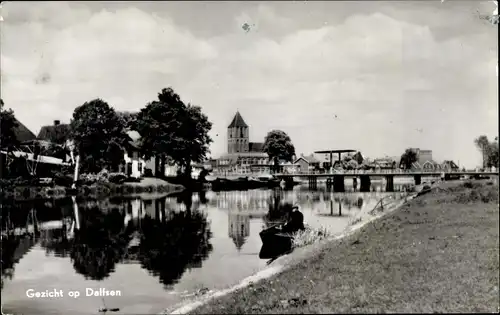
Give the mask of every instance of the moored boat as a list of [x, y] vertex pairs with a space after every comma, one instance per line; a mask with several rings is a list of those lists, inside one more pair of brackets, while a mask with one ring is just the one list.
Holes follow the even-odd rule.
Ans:
[[259, 235], [261, 239], [263, 244], [259, 253], [259, 259], [268, 259], [275, 258], [288, 252], [292, 249], [293, 243], [293, 235], [289, 233], [284, 233], [278, 228], [274, 226], [260, 232]]

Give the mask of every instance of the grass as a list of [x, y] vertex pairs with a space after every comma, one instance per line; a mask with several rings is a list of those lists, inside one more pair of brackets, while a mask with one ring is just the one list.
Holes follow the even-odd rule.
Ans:
[[498, 185], [451, 183], [443, 183], [442, 188], [414, 199], [399, 209], [378, 220], [374, 221], [353, 234], [341, 240], [330, 242], [306, 259], [297, 261], [282, 273], [256, 283], [251, 286], [214, 300], [192, 311], [193, 314], [329, 313], [420, 312], [499, 312], [499, 222]]
[[313, 244], [323, 239], [330, 237], [331, 233], [324, 227], [318, 228], [307, 228], [303, 231], [299, 231], [294, 234], [293, 247], [296, 248], [302, 247]]

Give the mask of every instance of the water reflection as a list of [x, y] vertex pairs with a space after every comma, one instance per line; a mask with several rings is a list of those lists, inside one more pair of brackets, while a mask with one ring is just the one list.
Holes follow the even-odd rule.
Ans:
[[169, 212], [169, 218], [161, 221], [150, 217], [145, 217], [142, 223], [140, 242], [138, 249], [138, 259], [143, 267], [156, 276], [159, 276], [161, 282], [168, 287], [175, 283], [182, 275], [186, 269], [197, 268], [201, 267], [202, 261], [207, 258], [212, 249], [211, 243], [209, 242], [211, 235], [207, 221], [206, 216], [199, 212], [185, 211], [187, 212]]
[[80, 213], [80, 229], [75, 231], [70, 254], [75, 270], [86, 277], [95, 280], [102, 280], [110, 275], [115, 269], [115, 265], [121, 261], [131, 237], [133, 231], [129, 226], [124, 226], [125, 213], [117, 208], [112, 208], [104, 212], [99, 207], [91, 206]]
[[[287, 213], [281, 206], [297, 204], [304, 215], [305, 223], [313, 228], [323, 227], [333, 234], [343, 232], [353, 217], [367, 210], [371, 210], [383, 196], [393, 195], [396, 200], [401, 193], [336, 193], [320, 187], [313, 191], [299, 187], [293, 190], [264, 190], [209, 192], [198, 194], [181, 193], [175, 196], [144, 195], [139, 199], [80, 200], [72, 199], [39, 201], [28, 203], [6, 203], [2, 209], [2, 227], [10, 231], [18, 231], [2, 237], [2, 294], [6, 301], [19, 301], [17, 296], [28, 285], [45, 290], [61, 284], [55, 281], [65, 282], [66, 288], [94, 286], [104, 286], [127, 291], [127, 299], [137, 299], [139, 304], [150, 305], [157, 303], [159, 313], [165, 306], [165, 290], [179, 292], [196, 290], [201, 287], [220, 288], [235, 284], [265, 267], [266, 262], [258, 258], [262, 243], [259, 234], [264, 228], [287, 221]], [[50, 277], [44, 275], [43, 267], [57, 269], [66, 276]], [[62, 308], [61, 313], [72, 313], [60, 301], [51, 301]], [[21, 274], [11, 279], [14, 270]], [[26, 273], [34, 273], [27, 278]], [[27, 304], [35, 302], [23, 300]]]
[[246, 215], [243, 215], [235, 213], [229, 213], [228, 225], [228, 235], [233, 241], [235, 245], [237, 250], [240, 251], [250, 234], [250, 216]]

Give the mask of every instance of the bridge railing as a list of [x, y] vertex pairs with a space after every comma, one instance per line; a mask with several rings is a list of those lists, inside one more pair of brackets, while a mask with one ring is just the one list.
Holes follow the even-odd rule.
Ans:
[[380, 174], [406, 174], [410, 175], [419, 174], [442, 174], [440, 173], [449, 174], [477, 173], [498, 174], [498, 172], [493, 170], [471, 170], [467, 171], [457, 170], [414, 170], [392, 169], [376, 169], [374, 170], [337, 170], [325, 172], [317, 171], [308, 172], [286, 173], [275, 174], [278, 175], [326, 175], [330, 174], [335, 175], [348, 175], [357, 174], [361, 175]]
[[[410, 175], [417, 174], [423, 174], [427, 173], [431, 174], [442, 173], [448, 174], [479, 173], [485, 173], [498, 174], [498, 171], [489, 169], [485, 170], [469, 170], [465, 171], [459, 170], [430, 170], [426, 169], [418, 170], [389, 169], [375, 169], [371, 170], [344, 170], [322, 171], [313, 171], [291, 172], [284, 172], [272, 174], [270, 175], [281, 175], [279, 176], [287, 175], [291, 176], [298, 175], [322, 175], [331, 174], [346, 175], [357, 174], [361, 175], [380, 174], [406, 174]], [[257, 177], [270, 174], [259, 173], [255, 172], [249, 173], [242, 173], [212, 172], [211, 175], [213, 176], [226, 177]]]

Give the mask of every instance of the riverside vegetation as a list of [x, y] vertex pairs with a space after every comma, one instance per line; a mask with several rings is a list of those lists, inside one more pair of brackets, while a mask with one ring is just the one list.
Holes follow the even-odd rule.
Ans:
[[446, 182], [428, 193], [412, 200], [397, 210], [367, 225], [343, 239], [327, 243], [305, 259], [298, 260], [281, 273], [223, 297], [213, 300], [194, 310], [191, 314], [278, 313], [328, 313], [417, 312], [497, 312], [499, 305], [499, 229], [498, 184], [491, 182]]

